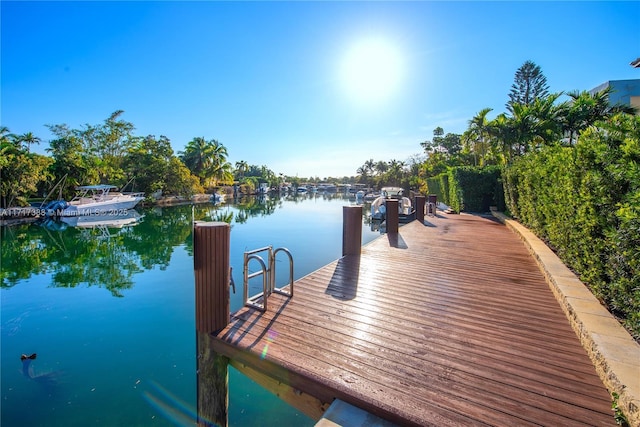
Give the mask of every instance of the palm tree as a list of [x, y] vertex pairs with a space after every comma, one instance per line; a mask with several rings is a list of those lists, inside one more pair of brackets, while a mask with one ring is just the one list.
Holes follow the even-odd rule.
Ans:
[[515, 131], [512, 125], [512, 119], [504, 113], [500, 113], [496, 118], [489, 122], [488, 134], [490, 135], [492, 145], [495, 150], [500, 153], [501, 159], [503, 164], [507, 164], [511, 162], [512, 156], [512, 146], [515, 140]]
[[228, 152], [225, 146], [216, 140], [212, 140], [207, 143], [207, 152], [209, 156], [208, 161], [205, 167], [205, 178], [213, 181], [213, 185], [217, 185], [220, 180], [226, 183], [230, 181], [233, 182], [232, 167], [227, 161]]
[[209, 179], [214, 187], [220, 184], [233, 184], [233, 168], [231, 163], [225, 161], [216, 165], [210, 172], [211, 174]]
[[372, 175], [375, 167], [375, 163], [373, 159], [370, 159], [365, 162], [364, 166], [367, 171], [369, 175]]
[[375, 169], [377, 175], [383, 175], [389, 168], [389, 166], [387, 162], [383, 161], [378, 161], [375, 165], [374, 169]]
[[37, 144], [41, 142], [40, 138], [35, 136], [32, 132], [27, 132], [27, 133], [20, 135], [17, 137], [20, 142], [26, 144], [26, 149], [27, 153], [30, 152], [30, 148], [31, 144]]
[[359, 167], [356, 172], [359, 176], [359, 181], [365, 184], [369, 185], [369, 177], [367, 168], [363, 165], [364, 166]]
[[388, 183], [392, 185], [401, 185], [403, 179], [405, 174], [405, 162], [392, 159], [389, 163], [389, 167], [386, 175]]
[[533, 118], [531, 132], [537, 145], [544, 144], [548, 145], [554, 143], [560, 139], [562, 135], [561, 121], [560, 118], [564, 110], [561, 106], [557, 106], [555, 102], [563, 93], [555, 93], [543, 98], [537, 98], [528, 108], [530, 113]]
[[241, 161], [237, 161], [235, 164], [236, 170], [240, 175], [240, 178], [244, 178], [244, 175], [245, 173], [248, 169], [248, 164], [246, 161], [242, 160]]
[[607, 119], [620, 112], [631, 114], [636, 114], [636, 109], [630, 106], [620, 105], [611, 105], [609, 102], [609, 97], [612, 91], [612, 87], [607, 87], [606, 89], [592, 94], [586, 91], [581, 92], [577, 91], [569, 92], [568, 95], [571, 99], [561, 107], [563, 112], [560, 118], [561, 127], [565, 137], [569, 138], [568, 145], [573, 145], [574, 139], [576, 139], [580, 132], [586, 129], [598, 121]]
[[196, 137], [189, 142], [183, 151], [179, 152], [179, 155], [182, 161], [193, 174], [202, 178], [203, 173], [208, 156], [208, 149], [206, 140], [202, 137]]
[[488, 137], [489, 127], [489, 122], [487, 119], [487, 114], [493, 110], [490, 108], [484, 108], [477, 113], [469, 122], [469, 127], [465, 135], [465, 139], [473, 143], [474, 162], [477, 163], [477, 159], [478, 151], [480, 154], [480, 167], [485, 163], [486, 149], [486, 142]]
[[0, 143], [9, 143], [9, 139], [11, 134], [9, 128], [5, 126], [0, 126]]
[[209, 180], [218, 181], [229, 181], [227, 172], [231, 173], [231, 166], [227, 161], [227, 148], [216, 140], [206, 141], [204, 137], [196, 137], [189, 142], [183, 152], [179, 152], [180, 157], [183, 162], [192, 173], [200, 178], [202, 184]]

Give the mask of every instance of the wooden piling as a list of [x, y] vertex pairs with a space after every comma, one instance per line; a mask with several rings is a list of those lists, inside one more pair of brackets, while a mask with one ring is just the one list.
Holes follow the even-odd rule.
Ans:
[[226, 357], [214, 351], [211, 344], [212, 336], [208, 333], [196, 331], [197, 349], [197, 423], [198, 427], [208, 427], [215, 426], [226, 427], [228, 424], [228, 369], [229, 359]]
[[198, 374], [197, 396], [198, 426], [219, 426], [226, 427], [228, 423], [228, 359], [212, 350], [210, 333], [219, 331], [229, 325], [230, 313], [230, 296], [229, 291], [230, 269], [230, 225], [223, 222], [195, 222], [193, 233], [195, 283], [196, 293], [196, 311], [197, 366]]
[[426, 200], [425, 196], [417, 195], [414, 199], [414, 203], [416, 214], [416, 220], [422, 222], [424, 221], [424, 211]]
[[230, 306], [229, 285], [230, 275], [229, 271], [230, 261], [230, 225], [223, 222], [196, 222], [194, 226], [194, 261], [196, 297], [196, 329], [200, 332], [208, 333], [219, 331], [228, 325], [230, 317]]
[[399, 223], [398, 200], [394, 199], [388, 199], [385, 201], [386, 209], [386, 220], [386, 233], [398, 233]]
[[343, 236], [342, 255], [358, 255], [361, 253], [362, 237], [362, 206], [343, 206]]

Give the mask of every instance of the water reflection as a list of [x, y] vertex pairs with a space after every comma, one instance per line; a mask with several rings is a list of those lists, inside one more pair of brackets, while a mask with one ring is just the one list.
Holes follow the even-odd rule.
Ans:
[[[216, 221], [240, 224], [247, 223], [251, 218], [272, 215], [286, 203], [302, 203], [315, 199], [328, 200], [349, 198], [345, 195], [333, 193], [313, 193], [303, 194], [294, 193], [276, 197], [245, 197], [233, 199], [232, 203], [218, 204], [183, 205], [166, 208], [155, 207], [138, 211], [132, 209], [128, 215], [120, 217], [102, 217], [66, 218], [59, 221], [48, 219], [37, 224], [0, 227], [0, 252], [2, 259], [2, 269], [0, 273], [0, 288], [10, 288], [36, 274], [50, 274], [51, 287], [73, 288], [80, 285], [95, 286], [107, 289], [113, 296], [122, 297], [123, 291], [134, 287], [133, 277], [142, 271], [157, 268], [161, 270], [167, 269], [176, 246], [184, 246], [189, 255], [193, 254], [191, 231], [193, 220]], [[364, 222], [368, 224], [368, 209], [364, 209]]]

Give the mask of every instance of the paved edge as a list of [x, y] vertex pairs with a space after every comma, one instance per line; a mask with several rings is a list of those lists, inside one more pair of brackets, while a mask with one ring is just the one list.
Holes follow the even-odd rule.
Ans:
[[600, 378], [611, 394], [618, 393], [618, 406], [631, 426], [640, 427], [640, 346], [579, 279], [541, 239], [515, 220], [510, 219], [500, 212], [492, 211], [494, 216], [521, 237], [538, 264], [555, 296], [592, 361]]

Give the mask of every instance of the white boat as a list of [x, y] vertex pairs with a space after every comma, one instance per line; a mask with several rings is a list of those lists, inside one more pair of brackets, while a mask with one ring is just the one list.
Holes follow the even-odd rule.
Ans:
[[269, 184], [267, 183], [260, 183], [258, 188], [257, 191], [258, 195], [265, 195], [269, 193]]
[[301, 186], [297, 188], [297, 193], [300, 194], [306, 194], [308, 191], [307, 187]]
[[224, 203], [226, 199], [225, 195], [216, 192], [211, 195], [211, 201], [214, 203]]
[[373, 201], [379, 197], [380, 197], [380, 193], [378, 192], [367, 192], [366, 194], [365, 192], [364, 199], [366, 201]]
[[400, 222], [407, 222], [415, 219], [415, 211], [409, 198], [403, 196], [403, 189], [399, 187], [382, 187], [380, 196], [371, 203], [371, 218], [374, 220], [381, 221], [386, 218], [386, 200], [393, 199], [398, 201], [398, 214]]
[[106, 215], [118, 216], [125, 215], [129, 209], [133, 209], [138, 203], [144, 199], [144, 193], [124, 193], [117, 191], [118, 187], [111, 185], [90, 185], [77, 187], [78, 194], [68, 203], [63, 202], [50, 208], [50, 214], [54, 216], [71, 217], [75, 216]]
[[332, 184], [320, 184], [318, 187], [318, 191], [320, 192], [335, 193], [337, 192], [337, 186]]

